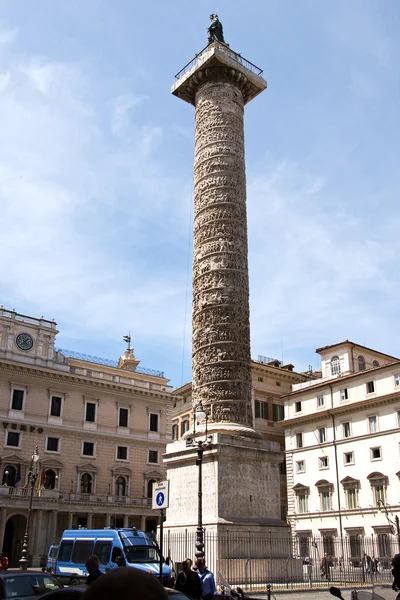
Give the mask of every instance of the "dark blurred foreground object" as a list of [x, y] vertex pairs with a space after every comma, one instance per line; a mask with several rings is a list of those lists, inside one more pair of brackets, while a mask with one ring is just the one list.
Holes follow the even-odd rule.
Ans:
[[87, 588], [85, 588], [74, 586], [72, 587], [67, 587], [47, 593], [39, 598], [42, 600], [80, 600], [85, 592]]
[[82, 600], [149, 600], [168, 600], [168, 596], [166, 590], [154, 575], [132, 567], [122, 567], [108, 572], [91, 584], [82, 597]]

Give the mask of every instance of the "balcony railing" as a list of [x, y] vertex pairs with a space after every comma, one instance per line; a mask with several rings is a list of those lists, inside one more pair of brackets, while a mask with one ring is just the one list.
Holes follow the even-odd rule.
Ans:
[[[119, 504], [129, 506], [135, 506], [150, 507], [152, 502], [150, 498], [135, 498], [124, 496], [109, 495], [105, 496], [89, 493], [82, 493], [62, 492], [58, 490], [43, 489], [33, 491], [33, 498], [36, 500], [55, 500], [63, 502], [71, 502], [88, 503]], [[31, 492], [31, 488], [24, 488], [8, 486], [2, 486], [0, 489], [0, 496], [10, 496], [19, 498], [29, 500]]]

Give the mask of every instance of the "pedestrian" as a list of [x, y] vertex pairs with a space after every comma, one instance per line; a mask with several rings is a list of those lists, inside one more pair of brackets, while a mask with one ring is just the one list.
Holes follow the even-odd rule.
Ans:
[[328, 573], [329, 566], [328, 563], [327, 557], [327, 553], [325, 553], [323, 557], [322, 557], [320, 569], [321, 569], [321, 573], [322, 577], [326, 577], [327, 579], [329, 578]]
[[0, 553], [0, 570], [7, 570], [9, 565], [9, 562], [7, 557], [4, 553]]
[[167, 592], [158, 579], [152, 574], [136, 568], [130, 567], [122, 567], [117, 569], [113, 569], [109, 571], [89, 586], [82, 597], [83, 600], [168, 600]]
[[202, 588], [199, 575], [198, 573], [192, 570], [192, 562], [190, 558], [186, 558], [182, 563], [182, 571], [178, 574], [175, 585], [175, 589], [184, 593], [188, 596], [194, 600], [198, 600], [202, 595]]
[[394, 591], [398, 591], [400, 588], [400, 554], [396, 554], [392, 559], [392, 573], [394, 580], [393, 578], [392, 589]]
[[104, 574], [99, 568], [100, 564], [100, 560], [96, 555], [92, 555], [87, 559], [86, 563], [86, 567], [89, 574], [86, 580], [86, 585], [90, 585], [100, 577]]
[[212, 572], [208, 569], [206, 567], [204, 558], [197, 558], [196, 563], [196, 568], [200, 578], [201, 583], [202, 595], [202, 600], [210, 600], [212, 596], [216, 593], [216, 586], [214, 576]]

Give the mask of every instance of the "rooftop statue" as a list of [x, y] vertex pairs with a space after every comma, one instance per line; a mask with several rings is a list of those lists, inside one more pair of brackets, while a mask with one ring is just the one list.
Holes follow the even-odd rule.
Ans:
[[225, 43], [223, 32], [223, 27], [221, 22], [220, 22], [217, 14], [210, 14], [211, 24], [207, 30], [208, 34], [208, 42], [209, 44], [216, 41], [220, 42]]

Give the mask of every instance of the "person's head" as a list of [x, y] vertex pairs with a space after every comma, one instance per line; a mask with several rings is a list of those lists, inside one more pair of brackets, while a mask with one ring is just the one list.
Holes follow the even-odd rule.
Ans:
[[92, 555], [87, 559], [86, 563], [86, 567], [89, 573], [89, 574], [98, 569], [100, 565], [100, 561], [98, 557], [96, 555]]
[[200, 557], [196, 559], [196, 567], [197, 567], [199, 571], [203, 571], [205, 568], [205, 559], [201, 557]]
[[182, 562], [182, 568], [184, 572], [190, 571], [192, 564], [192, 562], [190, 558], [185, 558]]
[[164, 588], [157, 578], [153, 575], [144, 571], [130, 567], [123, 567], [117, 569], [111, 570], [104, 574], [90, 585], [82, 597], [82, 600], [113, 600], [117, 598], [119, 600], [149, 600], [168, 600], [168, 596]]

